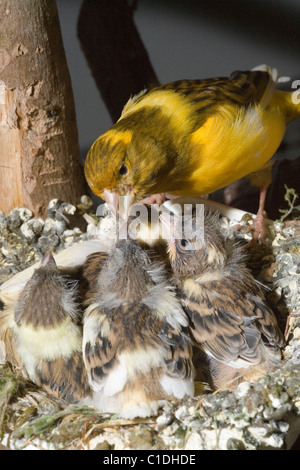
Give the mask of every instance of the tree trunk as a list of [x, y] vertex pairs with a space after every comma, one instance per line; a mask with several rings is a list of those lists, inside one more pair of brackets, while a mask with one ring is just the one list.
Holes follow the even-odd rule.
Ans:
[[83, 51], [106, 106], [114, 122], [119, 118], [123, 107], [130, 97], [145, 88], [149, 89], [159, 84], [157, 77], [153, 69], [146, 50], [140, 37], [133, 20], [133, 7], [129, 7], [127, 0], [84, 0], [81, 9], [78, 24], [78, 34]]
[[48, 203], [51, 198], [57, 198], [73, 203], [78, 202], [81, 195], [85, 193], [85, 186], [80, 160], [75, 112], [71, 83], [66, 61], [55, 0], [1, 0], [0, 5], [0, 180], [1, 195], [0, 200], [0, 210], [7, 212], [15, 207], [27, 206], [37, 215], [44, 215]]

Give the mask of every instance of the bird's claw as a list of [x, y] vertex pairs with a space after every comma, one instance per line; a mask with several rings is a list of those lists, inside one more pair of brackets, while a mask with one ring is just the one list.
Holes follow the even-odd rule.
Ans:
[[261, 212], [263, 213], [258, 213], [254, 220], [252, 225], [244, 226], [240, 224], [234, 225], [233, 229], [242, 231], [245, 233], [253, 232], [252, 238], [245, 246], [244, 244], [244, 249], [248, 249], [252, 247], [256, 244], [259, 239], [261, 243], [266, 244], [266, 236], [265, 219], [267, 215], [265, 211]]
[[157, 203], [159, 206], [163, 204], [167, 198], [167, 197], [166, 193], [157, 193], [159, 194], [154, 194], [150, 196], [148, 196], [140, 201], [138, 203], [150, 205]]
[[151, 205], [156, 203], [157, 204], [160, 206], [161, 205], [167, 200], [173, 200], [177, 198], [178, 198], [178, 196], [167, 193], [155, 193], [157, 194], [153, 194], [144, 198], [140, 201], [138, 202], [141, 204]]

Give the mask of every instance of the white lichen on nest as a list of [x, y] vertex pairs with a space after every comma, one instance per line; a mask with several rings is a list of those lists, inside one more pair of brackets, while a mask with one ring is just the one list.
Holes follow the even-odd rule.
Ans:
[[[14, 209], [6, 216], [0, 211], [0, 283], [2, 283], [14, 274], [39, 261], [43, 255], [50, 249], [55, 253], [75, 243], [85, 240], [90, 237], [89, 228], [81, 215], [89, 212], [93, 205], [90, 197], [83, 195], [77, 207], [71, 204], [54, 199], [50, 201], [47, 210], [47, 215], [45, 219], [35, 217], [31, 210], [24, 208], [18, 208]], [[77, 227], [76, 223], [81, 218], [83, 229]], [[76, 216], [75, 220], [71, 219]]]
[[[255, 276], [266, 288], [265, 292], [270, 305], [276, 312], [283, 331], [289, 317], [289, 324], [286, 330], [287, 341], [282, 368], [269, 375], [262, 376], [253, 383], [242, 382], [234, 392], [225, 390], [212, 393], [208, 387], [201, 386], [196, 397], [177, 404], [173, 403], [166, 404], [157, 417], [145, 420], [139, 419], [132, 421], [121, 420], [117, 417], [98, 413], [91, 408], [69, 405], [48, 395], [40, 390], [16, 371], [7, 366], [0, 366], [0, 437], [3, 444], [14, 449], [31, 448], [54, 449], [187, 449], [289, 449], [300, 432], [300, 316], [300, 223], [296, 221], [274, 223], [273, 240], [268, 246], [260, 245], [250, 250], [248, 263]], [[39, 260], [42, 253], [50, 247], [56, 252], [68, 246], [93, 236], [95, 227], [92, 214], [86, 218], [91, 222], [86, 230], [70, 226], [68, 218], [75, 213], [83, 215], [90, 211], [91, 206], [88, 198], [84, 196], [78, 208], [55, 200], [49, 203], [47, 220], [35, 219], [29, 210], [19, 209], [11, 212], [8, 216], [0, 215], [0, 236], [3, 243], [0, 262], [0, 282]]]

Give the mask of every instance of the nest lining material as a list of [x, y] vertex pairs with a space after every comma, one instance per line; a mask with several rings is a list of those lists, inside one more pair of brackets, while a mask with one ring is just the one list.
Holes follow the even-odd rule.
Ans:
[[[226, 390], [213, 392], [204, 384], [197, 384], [197, 396], [179, 403], [167, 403], [157, 417], [130, 421], [106, 414], [99, 414], [92, 408], [69, 405], [61, 400], [52, 397], [26, 379], [18, 369], [5, 362], [3, 347], [0, 343], [0, 398], [0, 433], [2, 445], [14, 449], [101, 449], [105, 450], [138, 449], [184, 449], [189, 450], [212, 449], [290, 449], [300, 432], [300, 317], [300, 222], [295, 220], [277, 222], [271, 228], [273, 235], [269, 246], [259, 245], [250, 250], [248, 264], [256, 279], [265, 286], [267, 299], [271, 306], [278, 314], [278, 320], [287, 338], [282, 367], [270, 375], [262, 376], [252, 384], [243, 381], [234, 392]], [[96, 220], [91, 212], [92, 204], [87, 196], [83, 196], [77, 207], [55, 200], [50, 202], [46, 221], [34, 218], [32, 213], [26, 209], [16, 209], [7, 216], [0, 214], [0, 236], [2, 244], [0, 256], [0, 279], [1, 283], [40, 260], [40, 256], [51, 247], [57, 253], [66, 248], [93, 238], [95, 234]], [[76, 214], [88, 222], [87, 228], [70, 227], [69, 218]], [[223, 218], [224, 227], [230, 225], [227, 218]]]

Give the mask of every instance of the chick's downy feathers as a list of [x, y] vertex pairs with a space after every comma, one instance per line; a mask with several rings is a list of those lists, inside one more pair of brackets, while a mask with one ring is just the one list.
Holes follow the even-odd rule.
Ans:
[[186, 334], [188, 321], [177, 298], [173, 287], [168, 284], [164, 267], [160, 264], [151, 262], [146, 251], [142, 249], [136, 241], [129, 240], [118, 241], [100, 270], [88, 270], [89, 258], [86, 269], [90, 274], [90, 281], [93, 287], [84, 316], [84, 328], [83, 351], [90, 384], [94, 391], [94, 404], [99, 410], [117, 413], [126, 418], [145, 417], [155, 414], [164, 399], [180, 399], [194, 394], [191, 342]]
[[35, 270], [31, 278], [27, 283], [14, 308], [14, 318], [10, 325], [18, 353], [28, 375], [35, 383], [51, 393], [70, 402], [75, 402], [90, 395], [90, 390], [82, 356], [82, 332], [81, 321], [82, 311], [79, 303], [77, 282], [62, 274], [59, 270], [51, 253], [47, 253], [44, 257], [39, 268]]
[[190, 231], [195, 225], [195, 218], [190, 226], [184, 219], [178, 219], [176, 223], [183, 225], [181, 238], [169, 240], [169, 254], [173, 275], [173, 281], [178, 289], [178, 294], [190, 322], [190, 331], [198, 347], [206, 354], [215, 386], [219, 387], [229, 384], [230, 379], [253, 370], [270, 371], [279, 365], [284, 341], [275, 316], [267, 304], [263, 293], [246, 266], [244, 253], [240, 247], [222, 236], [219, 227], [217, 214], [212, 214], [206, 209], [204, 215], [203, 233], [196, 235]]

